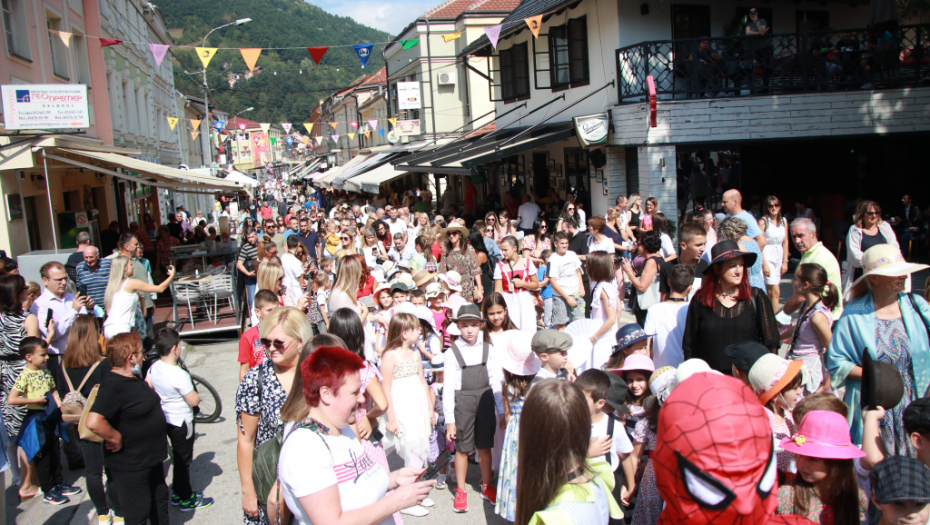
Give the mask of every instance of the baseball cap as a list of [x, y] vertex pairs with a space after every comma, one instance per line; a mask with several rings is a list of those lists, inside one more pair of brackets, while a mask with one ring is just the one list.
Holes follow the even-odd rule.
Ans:
[[724, 348], [724, 353], [734, 366], [742, 372], [748, 374], [752, 367], [761, 356], [771, 353], [769, 349], [757, 342], [749, 341], [744, 341], [732, 344]]
[[400, 291], [401, 292], [408, 293], [409, 289], [405, 283], [399, 282], [394, 282], [390, 288], [390, 292], [392, 295], [396, 292]]
[[557, 330], [551, 329], [539, 330], [535, 335], [533, 335], [531, 342], [531, 347], [534, 353], [539, 354], [555, 352], [568, 351], [573, 347], [573, 341], [571, 336]]
[[908, 456], [890, 456], [878, 463], [869, 475], [872, 494], [879, 504], [886, 504], [900, 502], [930, 503], [930, 469], [921, 462]]

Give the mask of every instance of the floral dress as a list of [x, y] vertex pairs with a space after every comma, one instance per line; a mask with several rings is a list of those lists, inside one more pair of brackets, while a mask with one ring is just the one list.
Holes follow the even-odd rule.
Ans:
[[889, 320], [875, 318], [876, 328], [876, 354], [879, 361], [892, 364], [901, 374], [903, 382], [903, 396], [901, 401], [895, 408], [886, 410], [883, 418], [879, 425], [882, 439], [886, 450], [889, 455], [906, 455], [916, 459], [916, 452], [907, 434], [904, 430], [903, 415], [905, 410], [918, 396], [911, 354], [909, 348], [909, 339], [902, 318]]
[[519, 445], [518, 440], [520, 415], [525, 398], [519, 397], [509, 401], [511, 416], [507, 424], [504, 436], [504, 448], [502, 452], [497, 489], [497, 500], [494, 512], [512, 523], [515, 519], [517, 468]]
[[[657, 488], [652, 459], [647, 459], [644, 473], [639, 485], [639, 489], [633, 516], [633, 523], [637, 525], [656, 525], [663, 509], [664, 505]], [[657, 436], [649, 427], [649, 423], [646, 417], [637, 422], [633, 434], [634, 441], [638, 443], [644, 443], [650, 453], [655, 450]]]
[[462, 296], [471, 302], [473, 298], [473, 293], [475, 285], [475, 276], [480, 273], [478, 266], [476, 253], [473, 247], [469, 245], [464, 252], [459, 250], [454, 250], [447, 253], [440, 263], [439, 268], [439, 273], [445, 273], [450, 270], [458, 272], [462, 278]]
[[21, 341], [26, 335], [24, 322], [29, 313], [24, 311], [20, 314], [0, 314], [0, 384], [2, 384], [3, 398], [0, 406], [7, 435], [14, 441], [18, 435], [23, 421], [28, 410], [25, 406], [13, 406], [5, 402], [16, 380], [25, 368], [25, 360], [19, 355], [19, 346]]
[[[823, 503], [814, 491], [810, 491], [809, 504], [807, 515], [801, 517], [822, 525], [834, 525], [835, 521], [832, 507]], [[778, 501], [778, 505], [775, 511], [775, 515], [797, 515], [794, 510], [795, 486], [791, 485], [784, 485], [779, 487], [777, 497]], [[858, 489], [859, 511], [859, 520], [861, 524], [866, 518], [866, 512], [868, 504], [868, 499], [862, 489]]]
[[[243, 378], [237, 390], [235, 406], [240, 431], [244, 431], [241, 421], [241, 414], [258, 415], [259, 419], [255, 440], [256, 447], [275, 436], [277, 432], [283, 431], [283, 425], [280, 419], [280, 411], [287, 397], [287, 393], [276, 376], [271, 360], [265, 360], [263, 363], [250, 369]], [[269, 521], [259, 506], [259, 518], [252, 518], [243, 513], [243, 525], [268, 525]], [[261, 395], [258, 394], [261, 387]]]
[[543, 251], [552, 249], [552, 243], [550, 239], [546, 237], [544, 237], [538, 242], [534, 235], [529, 235], [524, 238], [522, 242], [522, 250], [530, 250], [530, 257], [536, 259], [540, 259]]
[[793, 474], [797, 472], [796, 467], [796, 458], [794, 453], [784, 450], [778, 445], [782, 439], [791, 437], [795, 435], [797, 427], [794, 421], [790, 410], [785, 413], [783, 423], [778, 424], [776, 415], [769, 408], [763, 407], [768, 417], [776, 446], [776, 455], [777, 469], [782, 472]]

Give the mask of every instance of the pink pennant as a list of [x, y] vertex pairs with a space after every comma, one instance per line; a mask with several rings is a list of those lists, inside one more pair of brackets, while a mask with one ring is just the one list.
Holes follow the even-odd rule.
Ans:
[[496, 49], [502, 28], [502, 24], [492, 26], [486, 27], [485, 26], [484, 30], [493, 47]]
[[148, 44], [155, 59], [157, 65], [159, 68], [169, 48], [169, 45], [154, 44], [150, 43]]
[[338, 143], [338, 138], [339, 140], [340, 135], [334, 134], [332, 135], [331, 136], [332, 141], [333, 139], [334, 144]]
[[350, 123], [354, 129], [358, 130], [358, 122], [356, 121], [351, 121]]
[[368, 124], [371, 130], [373, 130], [377, 129], [378, 119], [371, 119], [373, 120], [368, 120]]

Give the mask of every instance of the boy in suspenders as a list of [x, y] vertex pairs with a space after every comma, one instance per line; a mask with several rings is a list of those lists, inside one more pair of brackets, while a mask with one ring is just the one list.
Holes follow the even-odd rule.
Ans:
[[468, 511], [465, 481], [468, 464], [468, 454], [476, 451], [482, 476], [481, 497], [496, 504], [496, 487], [492, 486], [491, 450], [493, 446], [498, 413], [503, 413], [501, 397], [501, 367], [496, 363], [492, 346], [479, 335], [484, 322], [478, 307], [473, 304], [465, 304], [460, 307], [454, 320], [461, 334], [457, 342], [450, 347], [451, 356], [447, 356], [444, 365], [445, 395], [443, 399], [443, 409], [446, 419], [446, 438], [455, 442], [455, 470], [457, 486], [455, 490], [454, 512]]

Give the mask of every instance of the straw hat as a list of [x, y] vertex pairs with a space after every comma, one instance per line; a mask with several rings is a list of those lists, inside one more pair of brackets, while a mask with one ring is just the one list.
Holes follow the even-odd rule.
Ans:
[[657, 370], [651, 375], [649, 380], [650, 390], [658, 402], [663, 403], [671, 393], [677, 384], [676, 379], [676, 369], [670, 366], [666, 366]]
[[410, 274], [403, 273], [397, 278], [395, 282], [401, 282], [407, 286], [408, 290], [412, 290], [412, 289], [416, 288], [413, 278]]
[[501, 356], [503, 369], [517, 376], [531, 376], [537, 374], [541, 367], [541, 360], [534, 351], [526, 338], [511, 338], [506, 348], [506, 350]]
[[440, 274], [438, 278], [445, 282], [449, 289], [460, 292], [462, 291], [462, 278], [461, 274], [455, 271], [449, 271], [444, 274]]
[[412, 277], [416, 287], [418, 287], [428, 282], [430, 282], [435, 278], [438, 273], [432, 273], [424, 269], [420, 269], [415, 271]]
[[454, 224], [449, 227], [440, 230], [440, 234], [443, 240], [446, 240], [448, 237], [448, 232], [455, 231], [459, 232], [461, 234], [463, 247], [467, 241], [469, 233], [468, 229], [463, 226]]
[[444, 293], [441, 284], [437, 283], [432, 283], [427, 286], [425, 293], [425, 297], [429, 299], [437, 297]]
[[789, 361], [775, 354], [768, 354], [759, 358], [749, 372], [749, 381], [761, 404], [765, 405], [770, 401], [796, 377], [798, 373], [802, 373], [802, 384], [807, 384], [809, 380], [809, 370], [802, 360]]
[[869, 275], [876, 275], [896, 277], [904, 276], [930, 267], [924, 264], [908, 263], [900, 252], [895, 246], [888, 244], [880, 244], [872, 247], [864, 252], [863, 257], [863, 275], [853, 282], [853, 286], [857, 285]]
[[781, 440], [780, 446], [786, 451], [805, 456], [826, 459], [851, 459], [865, 457], [867, 454], [851, 443], [850, 432], [845, 417], [836, 412], [830, 411], [814, 410], [806, 414], [800, 423], [795, 435]]

